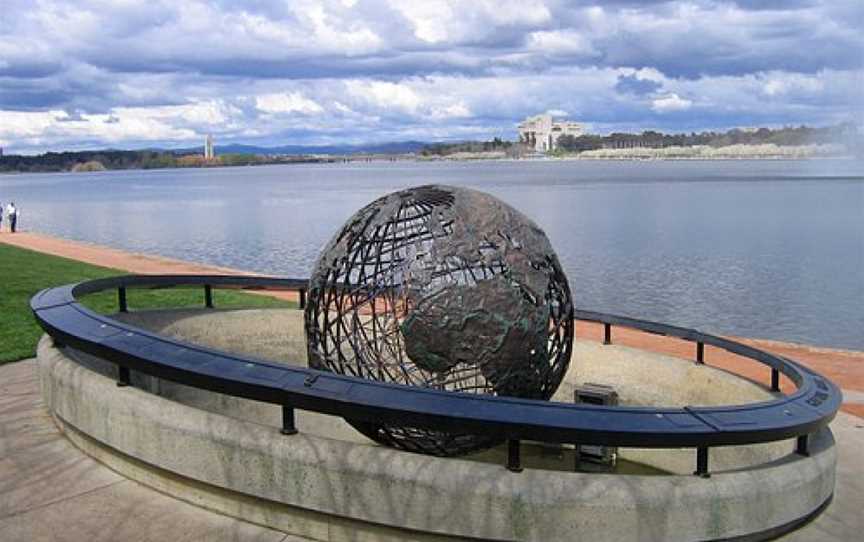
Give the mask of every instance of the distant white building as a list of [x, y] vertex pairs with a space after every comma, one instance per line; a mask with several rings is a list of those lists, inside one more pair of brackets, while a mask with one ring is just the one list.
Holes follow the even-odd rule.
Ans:
[[214, 143], [212, 135], [208, 134], [205, 138], [204, 145], [204, 158], [208, 160], [215, 158], [215, 150]]
[[557, 149], [559, 138], [565, 135], [576, 137], [584, 135], [584, 129], [581, 124], [569, 121], [555, 121], [551, 114], [543, 114], [527, 118], [518, 125], [520, 143], [528, 145], [538, 152], [548, 152]]

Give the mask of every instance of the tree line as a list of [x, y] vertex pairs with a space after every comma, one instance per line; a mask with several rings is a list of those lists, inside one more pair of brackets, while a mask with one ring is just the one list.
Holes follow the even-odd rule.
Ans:
[[50, 152], [39, 155], [0, 155], [0, 172], [37, 172], [94, 171], [104, 169], [143, 169], [256, 165], [280, 161], [270, 157], [251, 154], [231, 153], [221, 154], [212, 159], [205, 159], [201, 154], [181, 154], [168, 151], [150, 151], [100, 150], [102, 151], [84, 151]]
[[732, 129], [725, 132], [708, 131], [699, 133], [666, 134], [655, 131], [644, 131], [638, 134], [616, 132], [605, 136], [591, 135], [575, 136], [562, 136], [558, 141], [559, 148], [565, 151], [575, 152], [607, 148], [630, 148], [635, 147], [654, 148], [700, 146], [723, 147], [734, 145], [750, 145], [773, 144], [780, 146], [793, 146], [834, 143], [847, 139], [854, 132], [854, 128], [850, 123], [827, 127], [814, 127], [800, 126], [796, 127], [745, 129]]
[[[610, 148], [655, 148], [701, 146], [720, 147], [735, 145], [750, 145], [773, 144], [780, 146], [793, 146], [845, 142], [858, 136], [854, 125], [849, 123], [826, 127], [810, 127], [806, 126], [775, 128], [741, 129], [736, 128], [723, 132], [710, 131], [668, 134], [651, 130], [635, 133], [616, 132], [606, 135], [587, 134], [580, 136], [565, 135], [558, 139], [558, 150], [565, 152], [577, 152]], [[442, 156], [460, 152], [477, 152], [504, 151], [510, 154], [522, 147], [521, 151], [530, 151], [524, 145], [496, 138], [489, 141], [473, 141], [453, 143], [436, 143], [422, 148], [421, 156]]]
[[421, 156], [443, 156], [460, 152], [467, 152], [472, 153], [483, 152], [506, 151], [514, 147], [514, 142], [505, 140], [498, 137], [488, 141], [470, 141], [454, 143], [435, 143], [424, 146], [420, 151]]

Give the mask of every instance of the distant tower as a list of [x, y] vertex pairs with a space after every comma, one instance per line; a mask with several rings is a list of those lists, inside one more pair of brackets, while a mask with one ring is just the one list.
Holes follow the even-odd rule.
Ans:
[[215, 158], [215, 152], [213, 139], [212, 135], [208, 134], [205, 138], [204, 147], [204, 158], [208, 160]]

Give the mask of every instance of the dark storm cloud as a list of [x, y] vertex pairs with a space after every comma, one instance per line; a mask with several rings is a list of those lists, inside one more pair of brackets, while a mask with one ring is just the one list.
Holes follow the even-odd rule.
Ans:
[[84, 84], [77, 82], [72, 78], [61, 77], [25, 79], [0, 78], [0, 109], [30, 111], [38, 111], [48, 109], [64, 108], [83, 109], [89, 111], [107, 110], [115, 105], [110, 98], [110, 89], [104, 88], [102, 84], [95, 82]]
[[622, 75], [618, 77], [618, 81], [615, 86], [616, 91], [627, 94], [643, 95], [650, 94], [657, 91], [662, 88], [662, 84], [656, 81], [645, 79], [640, 79], [634, 75]]
[[29, 62], [7, 62], [0, 61], [0, 77], [11, 78], [29, 79], [47, 77], [55, 74], [61, 71], [63, 65], [59, 62], [41, 62], [37, 60]]
[[69, 62], [63, 69], [47, 76], [30, 78], [22, 77], [0, 77], [0, 110], [37, 111], [51, 109], [79, 110], [88, 113], [105, 113], [118, 106], [144, 106], [178, 104], [186, 101], [183, 97], [169, 93], [147, 92], [147, 84], [152, 85], [152, 80], [136, 76], [119, 77], [114, 73], [79, 62]]
[[15, 110], [39, 110], [61, 106], [69, 101], [71, 97], [69, 93], [59, 89], [49, 89], [31, 82], [25, 84], [9, 79], [0, 79], [0, 109]]
[[356, 77], [398, 78], [434, 73], [476, 75], [488, 73], [499, 64], [481, 56], [468, 56], [458, 51], [410, 51], [395, 56], [379, 55], [366, 55], [347, 58], [343, 55], [319, 55], [312, 57], [306, 54], [278, 59], [250, 59], [242, 57], [204, 58], [145, 59], [120, 56], [99, 59], [98, 64], [101, 68], [118, 73], [152, 73], [156, 74], [181, 73], [193, 73], [205, 76], [274, 79], [310, 79]]

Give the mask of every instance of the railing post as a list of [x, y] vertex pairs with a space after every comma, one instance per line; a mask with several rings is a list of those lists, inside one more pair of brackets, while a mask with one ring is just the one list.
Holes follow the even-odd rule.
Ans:
[[306, 289], [300, 287], [299, 292], [299, 308], [301, 309], [305, 309], [306, 303]]
[[512, 472], [522, 472], [520, 453], [520, 440], [516, 439], [508, 439], [508, 448], [507, 469]]
[[780, 392], [779, 379], [779, 372], [776, 368], [772, 368], [771, 373], [771, 392]]
[[704, 343], [700, 341], [701, 342], [697, 342], [696, 355], [696, 364], [704, 364]]
[[609, 323], [604, 323], [604, 339], [603, 344], [606, 345], [610, 345], [612, 341], [611, 336], [611, 324]]
[[284, 435], [293, 435], [298, 433], [295, 423], [295, 417], [294, 408], [287, 405], [282, 405], [282, 427], [280, 432]]
[[119, 312], [123, 313], [128, 312], [127, 300], [126, 293], [126, 287], [118, 287], [118, 296]]
[[131, 385], [131, 376], [129, 368], [122, 366], [118, 366], [118, 375], [116, 383], [117, 387], [125, 387]]
[[796, 442], [796, 447], [795, 452], [800, 455], [805, 457], [810, 455], [809, 451], [808, 446], [809, 435], [805, 434], [797, 437]]
[[708, 468], [708, 447], [697, 447], [697, 467], [693, 474], [703, 478], [709, 478], [710, 474]]
[[208, 284], [204, 286], [205, 298], [205, 304], [206, 308], [213, 308], [212, 286]]

